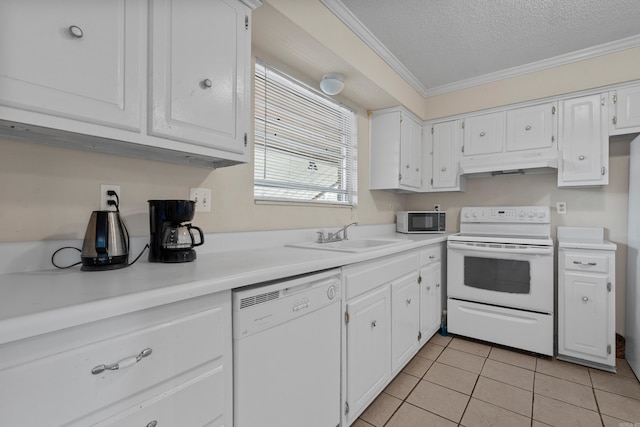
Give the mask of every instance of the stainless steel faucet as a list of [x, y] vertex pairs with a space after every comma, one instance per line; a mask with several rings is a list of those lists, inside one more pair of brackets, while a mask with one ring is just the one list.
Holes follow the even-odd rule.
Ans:
[[[347, 231], [348, 227], [359, 224], [355, 222], [348, 224], [341, 228], [335, 232], [329, 232], [325, 238], [324, 234], [325, 233], [321, 231], [317, 232], [318, 236], [317, 243], [323, 243], [334, 242], [344, 240], [348, 240]], [[343, 233], [341, 238], [340, 233]]]

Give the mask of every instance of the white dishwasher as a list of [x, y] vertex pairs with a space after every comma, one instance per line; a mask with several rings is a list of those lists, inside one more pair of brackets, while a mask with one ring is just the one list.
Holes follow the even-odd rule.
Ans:
[[234, 381], [234, 427], [334, 427], [340, 425], [340, 399], [341, 291], [340, 270], [335, 269], [242, 288], [233, 292], [233, 359]]

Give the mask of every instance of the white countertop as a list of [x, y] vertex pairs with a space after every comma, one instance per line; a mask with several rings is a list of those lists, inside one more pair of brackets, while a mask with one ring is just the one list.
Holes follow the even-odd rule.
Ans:
[[611, 250], [615, 251], [617, 249], [617, 245], [609, 241], [604, 239], [604, 228], [598, 227], [557, 227], [557, 239], [559, 248], [581, 249], [600, 250]]
[[364, 261], [446, 241], [448, 234], [430, 234], [410, 235], [393, 233], [377, 237], [403, 239], [406, 243], [360, 253], [350, 253], [279, 246], [198, 254], [198, 259], [191, 263], [170, 264], [152, 263], [142, 259], [131, 267], [118, 270], [94, 272], [82, 272], [77, 268], [65, 270], [51, 270], [6, 274], [0, 275], [0, 344], [143, 309], [239, 287]]

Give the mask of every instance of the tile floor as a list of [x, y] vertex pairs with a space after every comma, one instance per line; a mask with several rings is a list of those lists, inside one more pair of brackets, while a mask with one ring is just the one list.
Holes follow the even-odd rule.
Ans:
[[456, 337], [442, 337], [437, 333], [380, 395], [361, 415], [351, 427], [424, 427], [457, 426], [516, 427], [571, 426], [640, 427], [640, 384], [624, 359], [617, 359], [617, 375], [545, 357], [536, 357], [529, 354]]

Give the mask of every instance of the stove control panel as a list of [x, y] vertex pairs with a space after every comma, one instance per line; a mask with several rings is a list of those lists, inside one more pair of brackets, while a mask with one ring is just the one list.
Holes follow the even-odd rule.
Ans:
[[508, 207], [463, 207], [461, 211], [461, 222], [470, 223], [550, 223], [550, 208], [547, 206], [512, 206]]

